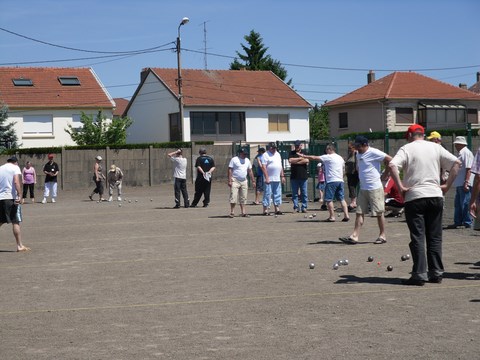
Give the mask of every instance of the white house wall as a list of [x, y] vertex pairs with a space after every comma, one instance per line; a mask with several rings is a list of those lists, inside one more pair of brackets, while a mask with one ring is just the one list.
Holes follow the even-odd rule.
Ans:
[[[127, 115], [133, 120], [133, 124], [127, 131], [127, 143], [137, 143], [166, 142], [170, 141], [169, 116], [170, 113], [178, 113], [178, 102], [174, 96], [163, 85], [155, 76], [150, 73], [137, 94], [128, 111]], [[189, 126], [185, 141], [190, 141], [190, 130]]]
[[[70, 136], [65, 130], [69, 125], [73, 125], [73, 119], [74, 115], [79, 115], [83, 112], [88, 115], [93, 115], [94, 119], [98, 113], [98, 109], [89, 110], [83, 109], [67, 109], [63, 110], [30, 110], [26, 111], [12, 110], [9, 113], [8, 121], [15, 123], [14, 127], [18, 140], [19, 148], [46, 147], [69, 146], [77, 145], [73, 141]], [[24, 130], [23, 117], [30, 115], [44, 115], [52, 117], [52, 134], [24, 134]], [[103, 115], [107, 117], [107, 122], [112, 120], [113, 114], [111, 110], [103, 110]]]

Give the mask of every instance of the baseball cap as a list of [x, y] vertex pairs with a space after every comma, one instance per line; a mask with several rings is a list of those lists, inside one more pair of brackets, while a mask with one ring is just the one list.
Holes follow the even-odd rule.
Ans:
[[256, 151], [259, 152], [264, 153], [266, 151], [265, 148], [261, 147]]
[[294, 143], [294, 146], [299, 146], [303, 143], [299, 140], [296, 140]]
[[243, 153], [247, 154], [248, 153], [248, 149], [244, 147], [242, 147], [239, 149], [239, 153]]
[[427, 138], [428, 140], [437, 139], [441, 140], [442, 138], [440, 133], [436, 131], [432, 131], [428, 137], [427, 135]]
[[95, 157], [95, 159], [101, 161], [102, 159], [102, 157], [98, 155], [98, 156]]
[[201, 147], [199, 150], [200, 155], [201, 154], [205, 154], [206, 152], [206, 148], [205, 147]]
[[53, 159], [54, 157], [54, 155], [52, 154], [48, 154], [48, 159]]
[[116, 165], [112, 164], [114, 165], [111, 165], [110, 170], [110, 172], [115, 172], [116, 170]]
[[361, 135], [357, 135], [354, 142], [355, 145], [368, 145], [368, 138], [364, 136]]
[[14, 156], [11, 156], [8, 160], [7, 158], [7, 162], [12, 163], [18, 163], [18, 159]]
[[468, 145], [467, 144], [467, 142], [464, 136], [457, 136], [455, 139], [454, 144]]
[[268, 148], [277, 148], [277, 144], [275, 142], [271, 142], [268, 144]]
[[411, 134], [417, 133], [424, 134], [424, 127], [418, 124], [413, 124], [415, 125], [411, 125], [407, 130], [406, 134], [406, 138], [408, 139], [408, 135]]

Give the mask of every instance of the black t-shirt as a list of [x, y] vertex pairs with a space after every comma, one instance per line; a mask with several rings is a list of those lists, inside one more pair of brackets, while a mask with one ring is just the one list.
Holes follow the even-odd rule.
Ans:
[[[290, 178], [292, 179], [299, 180], [304, 180], [308, 179], [308, 165], [306, 164], [291, 164], [291, 174]], [[289, 157], [290, 158], [297, 158], [301, 157], [297, 154], [298, 153], [294, 150], [290, 152]]]
[[[211, 168], [215, 167], [215, 164], [213, 158], [210, 158], [212, 157], [205, 155], [199, 156], [196, 160], [195, 166], [196, 168], [201, 167], [204, 172], [208, 172]], [[197, 172], [199, 175], [203, 175], [198, 170], [197, 168]]]
[[[51, 162], [47, 162], [44, 166], [43, 171], [45, 172], [49, 172], [54, 173], [59, 171], [59, 168], [57, 163], [55, 162], [49, 163]], [[57, 176], [52, 176], [46, 173], [45, 182], [57, 182]]]

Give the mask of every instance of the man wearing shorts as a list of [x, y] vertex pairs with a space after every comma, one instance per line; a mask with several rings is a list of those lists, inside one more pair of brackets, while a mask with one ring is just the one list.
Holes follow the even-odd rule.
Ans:
[[229, 217], [232, 218], [235, 216], [234, 210], [238, 199], [242, 217], [250, 217], [246, 212], [245, 205], [247, 201], [248, 185], [248, 176], [250, 177], [253, 187], [255, 188], [254, 176], [253, 175], [251, 161], [247, 158], [248, 152], [246, 148], [241, 148], [239, 152], [238, 156], [232, 158], [229, 164], [228, 171], [228, 185], [230, 188], [230, 212]]
[[373, 244], [382, 244], [386, 242], [385, 223], [384, 215], [385, 209], [384, 190], [381, 178], [381, 164], [385, 163], [386, 169], [383, 176], [387, 177], [389, 171], [388, 164], [392, 158], [387, 154], [377, 149], [370, 147], [368, 143], [368, 139], [364, 136], [357, 136], [355, 140], [354, 145], [357, 151], [357, 163], [360, 182], [360, 188], [357, 199], [356, 218], [353, 233], [348, 237], [343, 237], [339, 238], [343, 243], [354, 244], [358, 243], [360, 231], [364, 221], [364, 215], [369, 212], [369, 205], [371, 211], [377, 219], [379, 228], [379, 235]]
[[325, 170], [325, 180], [326, 184], [325, 189], [325, 201], [326, 201], [329, 213], [329, 218], [326, 219], [327, 222], [334, 222], [336, 221], [333, 201], [336, 200], [340, 201], [344, 215], [343, 222], [349, 221], [349, 217], [347, 204], [344, 198], [344, 174], [345, 162], [343, 158], [335, 152], [335, 148], [333, 144], [330, 144], [326, 146], [325, 155], [317, 156], [301, 155], [301, 156], [310, 160], [319, 161], [323, 163]]
[[18, 161], [16, 157], [12, 157], [8, 159], [6, 164], [0, 166], [0, 226], [6, 223], [11, 223], [13, 227], [13, 232], [17, 246], [17, 252], [29, 251], [30, 249], [22, 244], [20, 224], [21, 220], [20, 204], [21, 184], [21, 172], [18, 165]]

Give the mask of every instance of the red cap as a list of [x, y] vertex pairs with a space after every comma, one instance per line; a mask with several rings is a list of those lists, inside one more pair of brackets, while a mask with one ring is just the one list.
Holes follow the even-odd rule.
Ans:
[[54, 157], [54, 155], [52, 154], [48, 154], [48, 159], [53, 159]]
[[425, 132], [424, 127], [418, 124], [414, 124], [409, 127], [406, 134], [406, 137], [408, 140], [409, 134], [418, 133], [424, 134]]

